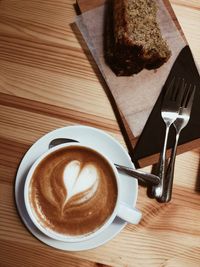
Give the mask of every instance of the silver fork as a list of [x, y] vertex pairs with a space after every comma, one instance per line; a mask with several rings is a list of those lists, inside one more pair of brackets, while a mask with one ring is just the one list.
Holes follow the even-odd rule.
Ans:
[[166, 127], [164, 143], [163, 148], [163, 150], [160, 156], [159, 167], [158, 175], [160, 178], [160, 182], [157, 186], [153, 186], [152, 190], [152, 194], [157, 198], [161, 197], [163, 193], [163, 188], [165, 173], [166, 152], [169, 130], [171, 126], [178, 116], [184, 89], [184, 81], [179, 78], [178, 79], [174, 77], [170, 83], [169, 86], [166, 91], [163, 102], [162, 106], [161, 113], [162, 118], [165, 123]]
[[174, 171], [175, 161], [179, 137], [182, 130], [188, 123], [190, 118], [191, 111], [194, 98], [195, 92], [196, 87], [194, 86], [185, 84], [184, 92], [185, 92], [181, 105], [177, 119], [175, 120], [173, 124], [176, 130], [176, 137], [175, 144], [173, 148], [169, 164], [167, 168], [166, 175], [164, 181], [163, 187], [163, 191], [162, 195], [159, 200], [161, 202], [168, 202], [171, 200], [173, 183]]

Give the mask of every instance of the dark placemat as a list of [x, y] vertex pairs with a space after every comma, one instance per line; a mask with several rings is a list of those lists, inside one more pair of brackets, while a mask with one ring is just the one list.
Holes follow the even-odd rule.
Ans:
[[[169, 82], [174, 76], [178, 77], [182, 77], [189, 83], [196, 85], [196, 89], [194, 101], [191, 113], [191, 117], [189, 122], [187, 126], [182, 130], [179, 141], [179, 145], [192, 141], [196, 139], [200, 138], [200, 78], [198, 70], [195, 63], [189, 46], [185, 46], [180, 53], [177, 58], [173, 66], [165, 84], [159, 97], [151, 113], [135, 147], [133, 153], [132, 158], [136, 165], [139, 165], [138, 162], [141, 159], [153, 155], [162, 151], [164, 139], [165, 131], [165, 124], [161, 118], [161, 114], [162, 100], [166, 89]], [[169, 135], [168, 148], [170, 148], [174, 145], [175, 139], [175, 132], [174, 127], [171, 127]]]

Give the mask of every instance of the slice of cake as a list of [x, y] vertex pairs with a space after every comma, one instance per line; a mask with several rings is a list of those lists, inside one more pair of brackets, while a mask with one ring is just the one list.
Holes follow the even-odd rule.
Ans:
[[111, 6], [110, 13], [111, 11], [109, 26], [107, 29], [106, 38], [106, 58], [113, 71], [119, 76], [128, 76], [140, 72], [143, 68], [150, 69], [156, 69], [166, 62], [170, 58], [171, 53], [166, 42], [162, 37], [159, 26], [156, 20], [157, 10], [156, 4], [154, 0], [113, 0], [111, 2]]

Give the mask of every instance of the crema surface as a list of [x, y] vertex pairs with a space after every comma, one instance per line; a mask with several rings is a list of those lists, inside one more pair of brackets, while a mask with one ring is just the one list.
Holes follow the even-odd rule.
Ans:
[[29, 189], [29, 194], [30, 202], [38, 220], [42, 225], [62, 234], [71, 235], [86, 235], [96, 230], [106, 222], [114, 210], [117, 198], [117, 186], [115, 176], [112, 169], [102, 156], [90, 149], [78, 146], [71, 146], [66, 148], [62, 148], [52, 153], [43, 159], [37, 167], [32, 177]]

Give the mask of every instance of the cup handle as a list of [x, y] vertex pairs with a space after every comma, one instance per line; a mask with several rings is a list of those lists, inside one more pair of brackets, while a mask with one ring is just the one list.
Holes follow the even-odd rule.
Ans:
[[123, 202], [120, 202], [119, 205], [117, 213], [117, 216], [126, 221], [129, 223], [134, 224], [138, 224], [140, 221], [142, 217], [142, 213], [137, 209], [133, 207], [131, 207], [127, 204]]

